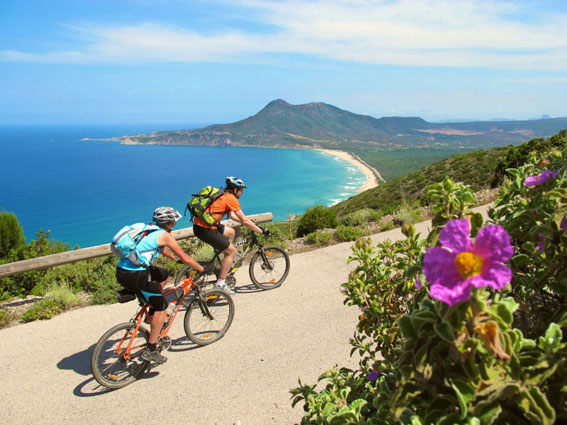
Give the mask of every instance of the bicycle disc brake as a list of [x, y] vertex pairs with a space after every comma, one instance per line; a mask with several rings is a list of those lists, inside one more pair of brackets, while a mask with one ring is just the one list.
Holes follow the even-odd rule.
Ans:
[[273, 268], [273, 263], [269, 261], [265, 262], [264, 261], [261, 265], [261, 269], [262, 268], [264, 272], [270, 272], [272, 271], [274, 267]]
[[157, 347], [160, 352], [163, 351], [168, 351], [172, 344], [172, 341], [170, 336], [166, 335], [167, 336], [163, 336], [158, 340], [157, 345]]

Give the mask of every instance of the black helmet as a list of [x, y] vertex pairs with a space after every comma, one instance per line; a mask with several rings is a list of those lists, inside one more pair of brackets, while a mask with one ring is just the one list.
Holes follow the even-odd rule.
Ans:
[[171, 222], [177, 222], [182, 216], [178, 211], [171, 207], [159, 207], [154, 211], [153, 216], [153, 220], [158, 226], [162, 226]]
[[246, 186], [242, 179], [231, 176], [227, 177], [226, 178], [226, 187], [230, 189], [234, 188], [238, 189], [242, 189], [246, 188]]

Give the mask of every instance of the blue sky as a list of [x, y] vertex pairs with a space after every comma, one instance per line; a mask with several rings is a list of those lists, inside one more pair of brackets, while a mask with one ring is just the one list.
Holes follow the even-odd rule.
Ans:
[[269, 0], [112, 0], [1, 0], [0, 5], [0, 124], [40, 123], [180, 123], [205, 124], [234, 122], [254, 114], [269, 102], [280, 97], [293, 104], [322, 101], [353, 112], [375, 116], [419, 116], [430, 121], [446, 119], [536, 118], [546, 113], [552, 117], [567, 116], [567, 4], [565, 0], [508, 1], [504, 0], [343, 0], [313, 1]]

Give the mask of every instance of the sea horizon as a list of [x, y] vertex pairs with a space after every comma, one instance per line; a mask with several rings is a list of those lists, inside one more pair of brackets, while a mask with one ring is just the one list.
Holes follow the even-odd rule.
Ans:
[[[35, 238], [39, 230], [50, 230], [52, 239], [75, 246], [86, 247], [108, 243], [115, 232], [124, 225], [140, 221], [149, 222], [154, 208], [167, 204], [183, 212], [190, 195], [206, 185], [223, 186], [225, 176], [234, 175], [244, 179], [248, 187], [240, 199], [242, 208], [246, 215], [272, 212], [275, 221], [286, 221], [289, 215], [302, 214], [306, 208], [319, 204], [332, 205], [356, 194], [366, 181], [364, 173], [349, 161], [309, 149], [294, 149], [239, 147], [136, 145], [123, 145], [116, 141], [80, 140], [86, 138], [100, 139], [175, 129], [171, 124], [113, 124], [107, 125], [9, 124], [0, 126], [0, 144], [7, 159], [0, 170], [0, 210], [16, 213], [28, 242]], [[183, 217], [177, 225], [178, 229], [191, 226], [189, 217]], [[187, 129], [190, 125], [179, 124], [178, 129]]]

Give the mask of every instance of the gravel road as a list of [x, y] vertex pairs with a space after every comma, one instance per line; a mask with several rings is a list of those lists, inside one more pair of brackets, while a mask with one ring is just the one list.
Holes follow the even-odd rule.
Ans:
[[[314, 384], [321, 373], [335, 365], [354, 367], [358, 363], [349, 356], [350, 350], [349, 340], [356, 324], [359, 310], [343, 305], [344, 296], [338, 290], [356, 264], [346, 264], [352, 243], [344, 243], [291, 256], [291, 271], [283, 286], [273, 291], [257, 291], [251, 283], [246, 270], [237, 272], [236, 314], [231, 328], [221, 341], [206, 347], [193, 347], [184, 335], [182, 317], [177, 318], [170, 333], [174, 342], [167, 354], [168, 362], [149, 370], [140, 380], [120, 390], [109, 391], [99, 386], [90, 374], [90, 358], [94, 345], [102, 334], [113, 325], [127, 321], [136, 310], [136, 303], [92, 306], [68, 312], [47, 321], [39, 321], [0, 330], [0, 367], [2, 379], [0, 398], [2, 407], [1, 424], [138, 424], [177, 423], [201, 425], [257, 425], [298, 423], [303, 415], [302, 406], [291, 407], [289, 390], [297, 386], [299, 377], [303, 383]], [[374, 243], [387, 239], [396, 240], [402, 237], [399, 229], [371, 236]], [[416, 224], [417, 231], [426, 234], [430, 222]]]

